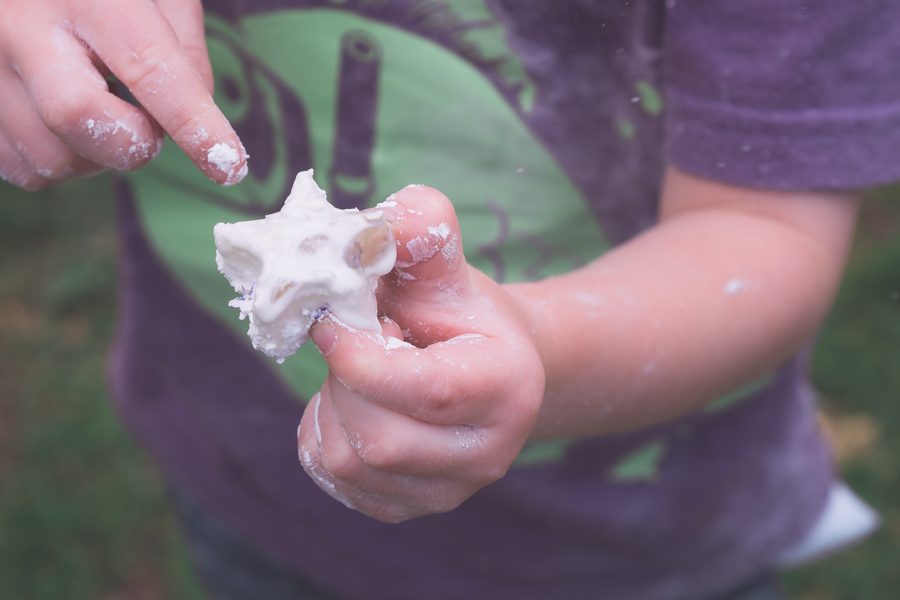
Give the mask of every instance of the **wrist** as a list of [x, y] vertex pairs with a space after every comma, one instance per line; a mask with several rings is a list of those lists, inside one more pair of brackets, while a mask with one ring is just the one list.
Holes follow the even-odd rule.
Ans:
[[544, 382], [544, 389], [541, 409], [531, 435], [531, 440], [544, 439], [557, 436], [553, 427], [548, 426], [547, 418], [552, 399], [560, 394], [565, 376], [562, 368], [566, 362], [565, 354], [568, 347], [558, 339], [561, 332], [557, 325], [554, 315], [554, 303], [548, 300], [546, 285], [542, 282], [504, 284], [504, 290], [514, 305], [524, 329], [535, 351], [543, 372]]

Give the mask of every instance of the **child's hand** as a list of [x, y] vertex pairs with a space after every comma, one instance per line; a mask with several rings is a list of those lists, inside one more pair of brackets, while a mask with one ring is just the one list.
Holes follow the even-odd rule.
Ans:
[[[4, 0], [0, 17], [0, 177], [31, 191], [69, 178], [106, 169], [128, 170], [140, 167], [159, 154], [164, 129], [208, 177], [220, 183], [237, 183], [246, 171], [246, 154], [235, 132], [214, 103], [211, 93], [213, 82], [205, 42], [201, 0]], [[104, 76], [111, 72], [128, 88], [143, 108], [137, 108], [110, 93]]]
[[388, 522], [451, 509], [482, 487], [502, 476], [526, 440], [606, 435], [656, 425], [700, 408], [719, 396], [775, 371], [810, 338], [833, 297], [852, 237], [857, 202], [847, 194], [782, 192], [740, 188], [703, 180], [670, 168], [663, 183], [661, 223], [580, 269], [535, 283], [500, 286], [464, 264], [456, 219], [448, 200], [432, 189], [408, 188], [397, 195], [397, 207], [387, 209], [399, 242], [398, 265], [379, 289], [379, 307], [391, 320], [384, 325], [385, 336], [404, 337], [418, 347], [402, 347], [375, 334], [351, 331], [328, 320], [314, 327], [311, 335], [330, 363], [330, 377], [305, 412], [298, 434], [303, 465], [326, 491], [365, 513]]
[[[539, 410], [544, 392], [544, 371], [525, 318], [515, 301], [498, 285], [466, 264], [462, 251], [459, 228], [450, 202], [436, 190], [413, 186], [395, 195], [397, 206], [386, 209], [398, 241], [398, 268], [382, 280], [378, 301], [385, 315], [384, 336], [349, 329], [330, 318], [314, 326], [312, 336], [331, 368], [325, 384], [306, 409], [298, 433], [301, 462], [321, 488], [349, 506], [382, 521], [396, 522], [422, 515], [452, 510], [483, 486], [503, 476], [528, 438]], [[405, 336], [414, 346], [397, 341]]]

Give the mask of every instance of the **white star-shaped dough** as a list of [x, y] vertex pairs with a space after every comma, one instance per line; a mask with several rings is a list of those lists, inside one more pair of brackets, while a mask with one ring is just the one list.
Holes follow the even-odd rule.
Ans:
[[274, 358], [280, 363], [303, 345], [313, 322], [329, 312], [345, 324], [353, 328], [380, 331], [374, 294], [379, 277], [392, 269], [396, 260], [396, 247], [382, 210], [340, 210], [328, 204], [325, 192], [315, 184], [312, 169], [298, 174], [290, 194], [281, 210], [262, 219], [229, 224], [219, 223], [214, 228], [217, 267], [240, 295], [228, 304], [240, 310], [240, 318], [249, 317], [249, 335], [255, 348]]

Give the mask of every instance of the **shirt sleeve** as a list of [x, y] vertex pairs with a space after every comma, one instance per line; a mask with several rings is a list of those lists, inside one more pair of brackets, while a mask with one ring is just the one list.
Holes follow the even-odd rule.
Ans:
[[667, 107], [666, 146], [668, 161], [685, 171], [708, 178], [751, 187], [782, 189], [857, 189], [900, 179], [900, 1], [890, 0], [667, 0], [664, 69]]

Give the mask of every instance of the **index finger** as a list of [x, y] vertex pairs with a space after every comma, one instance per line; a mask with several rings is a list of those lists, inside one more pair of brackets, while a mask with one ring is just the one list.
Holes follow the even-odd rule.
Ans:
[[509, 349], [504, 341], [477, 334], [464, 334], [422, 349], [392, 338], [386, 339], [372, 332], [353, 330], [330, 317], [312, 326], [311, 336], [325, 357], [331, 372], [344, 386], [376, 404], [425, 422], [441, 425], [466, 424], [492, 425], [493, 405], [485, 395], [515, 377], [512, 366], [517, 362], [509, 357]]
[[236, 133], [216, 105], [202, 77], [182, 49], [174, 32], [154, 4], [148, 0], [141, 0], [125, 3], [115, 0], [99, 0], [79, 4], [76, 28], [80, 36], [204, 173], [214, 181], [227, 185], [239, 183], [247, 173], [247, 154]]

